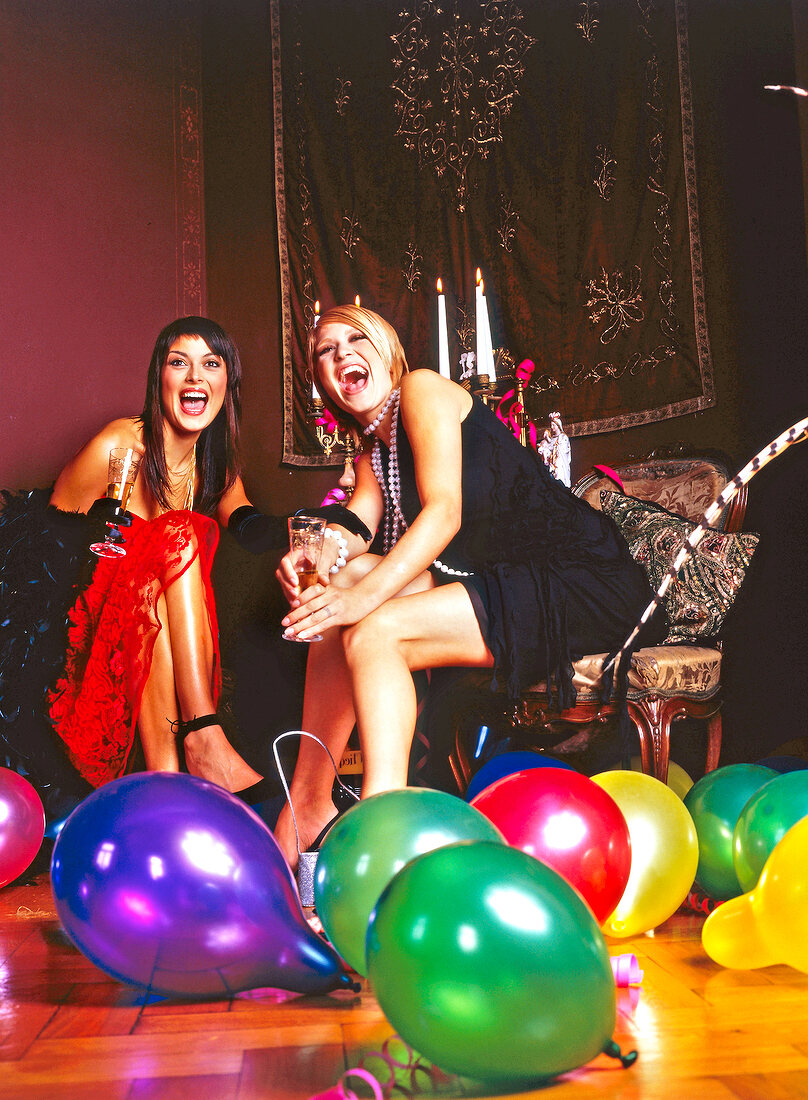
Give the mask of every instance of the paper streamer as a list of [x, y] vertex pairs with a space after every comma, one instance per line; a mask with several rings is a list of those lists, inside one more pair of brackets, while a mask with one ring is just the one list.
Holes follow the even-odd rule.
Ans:
[[593, 465], [593, 468], [608, 478], [614, 481], [619, 486], [620, 490], [625, 492], [624, 483], [615, 470], [605, 465]]
[[[514, 399], [517, 391], [512, 387], [502, 397], [499, 401], [496, 408], [496, 415], [519, 439], [520, 433], [519, 414], [524, 413], [530, 445], [535, 451], [537, 444], [537, 432], [523, 405]], [[535, 364], [530, 360], [524, 360], [516, 369], [516, 377], [526, 386], [535, 371]], [[508, 410], [504, 410], [504, 405], [508, 400], [512, 402]]]
[[[372, 1088], [374, 1100], [389, 1100], [394, 1092], [405, 1097], [412, 1097], [426, 1087], [430, 1091], [451, 1081], [452, 1077], [421, 1057], [400, 1036], [393, 1036], [383, 1042], [381, 1051], [373, 1051], [363, 1057], [358, 1067], [347, 1070], [333, 1088], [312, 1096], [309, 1100], [358, 1100], [355, 1093], [347, 1087], [346, 1079], [352, 1076], [360, 1077]], [[400, 1045], [405, 1061], [393, 1056], [390, 1049], [393, 1043]], [[382, 1069], [375, 1074], [366, 1068], [366, 1062], [382, 1062]]]
[[369, 1085], [373, 1093], [374, 1100], [385, 1100], [385, 1095], [375, 1077], [367, 1071], [361, 1068], [347, 1070], [342, 1076], [336, 1086], [316, 1095], [311, 1097], [310, 1100], [358, 1100], [357, 1094], [345, 1085], [346, 1078], [353, 1076], [361, 1078]]
[[700, 523], [691, 533], [663, 578], [654, 597], [641, 616], [638, 622], [620, 649], [608, 657], [603, 666], [602, 673], [607, 672], [613, 665], [618, 668], [626, 651], [632, 647], [643, 626], [656, 610], [681, 567], [710, 529], [711, 525], [744, 485], [751, 481], [755, 474], [777, 456], [792, 445], [805, 439], [808, 432], [808, 418], [804, 418], [785, 431], [757, 454], [725, 487], [719, 496], [707, 509]]
[[611, 964], [617, 986], [623, 988], [641, 984], [644, 972], [640, 970], [637, 958], [634, 954], [624, 954], [610, 958]]

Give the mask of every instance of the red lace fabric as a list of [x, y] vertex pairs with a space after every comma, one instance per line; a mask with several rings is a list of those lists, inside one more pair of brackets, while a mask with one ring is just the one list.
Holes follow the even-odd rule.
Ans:
[[94, 786], [99, 786], [123, 774], [133, 742], [143, 690], [149, 675], [154, 645], [161, 625], [157, 612], [158, 598], [199, 556], [214, 650], [212, 689], [214, 701], [218, 700], [221, 684], [217, 626], [210, 570], [218, 540], [218, 527], [212, 519], [190, 511], [173, 511], [147, 522], [134, 515], [131, 528], [122, 528], [128, 554], [116, 560], [100, 559], [89, 587], [79, 597], [69, 614], [68, 647], [64, 671], [49, 697], [51, 721], [76, 769]]

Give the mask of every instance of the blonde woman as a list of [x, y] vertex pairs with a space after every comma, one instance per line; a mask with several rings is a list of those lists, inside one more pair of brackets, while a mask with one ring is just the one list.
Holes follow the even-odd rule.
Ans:
[[[492, 667], [515, 698], [521, 688], [547, 675], [565, 706], [574, 701], [571, 668], [573, 658], [619, 645], [651, 597], [648, 582], [612, 521], [577, 498], [551, 475], [535, 452], [521, 446], [488, 408], [458, 385], [427, 369], [409, 371], [398, 335], [382, 317], [359, 306], [340, 306], [323, 314], [308, 340], [308, 361], [319, 392], [340, 423], [357, 431], [368, 445], [356, 464], [356, 489], [348, 507], [373, 532], [380, 530], [383, 554], [369, 553], [369, 538], [339, 530], [326, 544], [330, 549], [320, 584], [301, 593], [289, 556], [282, 560], [277, 575], [291, 606], [283, 626], [301, 641], [323, 631], [324, 641], [310, 645], [302, 727], [320, 736], [338, 759], [356, 722], [364, 756], [363, 797], [405, 785], [417, 711], [412, 671], [442, 666]], [[318, 745], [304, 738], [291, 788], [302, 845], [316, 847], [333, 819], [331, 768]], [[275, 835], [292, 867], [298, 856], [288, 807], [279, 818]], [[344, 558], [348, 563], [333, 574], [328, 570]]]

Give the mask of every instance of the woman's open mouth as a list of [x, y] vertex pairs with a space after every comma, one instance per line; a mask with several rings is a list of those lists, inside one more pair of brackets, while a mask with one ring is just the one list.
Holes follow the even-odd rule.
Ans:
[[194, 389], [190, 389], [180, 392], [180, 404], [183, 412], [188, 415], [193, 416], [201, 415], [205, 410], [208, 400], [208, 395], [203, 391]]
[[359, 364], [345, 366], [340, 369], [337, 380], [340, 388], [346, 395], [354, 394], [360, 392], [366, 387], [369, 377], [369, 371], [367, 367]]

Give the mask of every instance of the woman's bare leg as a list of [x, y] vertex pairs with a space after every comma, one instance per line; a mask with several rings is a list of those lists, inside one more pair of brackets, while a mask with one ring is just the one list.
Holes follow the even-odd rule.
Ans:
[[[155, 645], [150, 673], [145, 689], [138, 722], [148, 769], [177, 770], [178, 765], [166, 745], [166, 729], [170, 732], [170, 721], [179, 715], [184, 721], [216, 712], [213, 691], [213, 664], [214, 648], [200, 563], [198, 555], [181, 575], [167, 589], [158, 602], [158, 612], [162, 626]], [[236, 751], [228, 741], [220, 725], [216, 724], [188, 734], [183, 742], [188, 771], [232, 791], [241, 791], [262, 778]]]
[[[329, 749], [337, 765], [343, 754], [355, 722], [352, 699], [351, 681], [346, 669], [340, 627], [324, 632], [322, 641], [310, 645], [308, 658], [301, 729], [314, 733]], [[336, 812], [331, 796], [334, 774], [327, 756], [319, 744], [302, 736], [290, 789], [299, 835], [300, 850], [305, 851]], [[291, 869], [296, 870], [298, 858], [297, 842], [289, 806], [284, 804], [274, 830], [274, 835]]]
[[411, 672], [421, 669], [446, 666], [492, 667], [493, 658], [484, 640], [468, 593], [460, 583], [454, 583], [388, 601], [359, 623], [344, 631], [346, 659], [353, 687], [353, 698], [363, 756], [363, 797], [406, 786], [410, 749], [415, 729], [417, 700]]
[[[180, 713], [185, 722], [216, 711], [213, 693], [213, 670], [214, 648], [199, 556], [166, 591], [165, 597], [171, 636], [171, 645], [177, 697]], [[231, 791], [239, 791], [257, 782], [262, 778], [240, 755], [228, 741], [220, 725], [216, 724], [187, 734], [184, 743], [186, 763], [190, 773], [210, 780]]]
[[147, 770], [179, 772], [179, 759], [175, 737], [170, 724], [178, 718], [169, 623], [164, 596], [160, 596], [156, 609], [161, 625], [154, 646], [149, 676], [143, 691], [138, 719], [138, 728]]
[[[311, 644], [308, 657], [302, 721], [303, 730], [313, 733], [326, 744], [337, 764], [343, 754], [355, 722], [352, 678], [346, 666], [342, 628], [323, 631], [323, 641]], [[309, 738], [301, 738], [299, 752], [290, 788], [298, 828], [301, 850], [305, 851], [336, 812], [331, 796], [334, 778], [333, 770], [322, 748]], [[297, 846], [289, 806], [284, 806], [274, 831], [278, 844], [293, 870], [297, 864]], [[350, 587], [369, 572], [380, 560], [376, 555], [365, 554], [354, 560], [333, 579], [335, 586]], [[418, 591], [432, 583], [429, 573], [408, 585], [408, 591]]]

